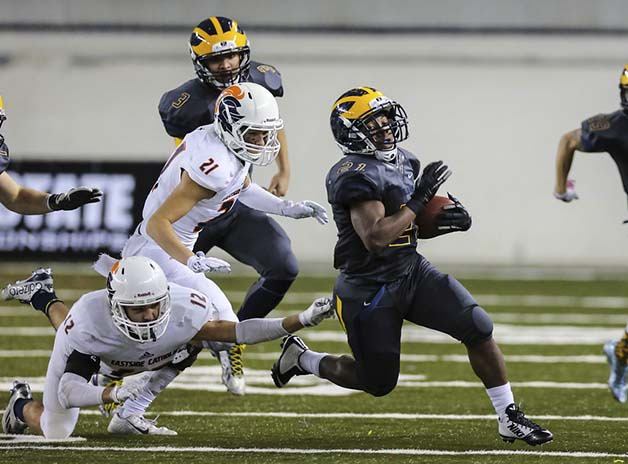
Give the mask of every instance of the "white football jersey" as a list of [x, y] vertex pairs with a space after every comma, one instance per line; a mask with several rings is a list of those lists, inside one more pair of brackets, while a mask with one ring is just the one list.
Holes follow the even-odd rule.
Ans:
[[208, 298], [195, 290], [170, 283], [171, 316], [166, 330], [162, 336], [155, 341], [136, 342], [126, 337], [113, 323], [106, 289], [88, 293], [81, 297], [72, 307], [64, 322], [58, 329], [51, 363], [59, 367], [65, 366], [68, 356], [74, 351], [99, 357], [101, 364], [105, 364], [115, 376], [126, 376], [149, 370], [154, 370], [164, 366], [171, 362], [177, 349], [187, 344], [198, 332], [205, 323], [215, 317], [214, 309]]
[[146, 237], [146, 220], [162, 205], [179, 183], [184, 170], [194, 182], [216, 193], [212, 198], [200, 201], [183, 217], [172, 225], [182, 243], [191, 248], [205, 223], [229, 211], [239, 196], [251, 165], [242, 161], [229, 151], [218, 137], [212, 124], [200, 127], [186, 136], [166, 163], [156, 183], [145, 201], [143, 212], [143, 220], [138, 230]]

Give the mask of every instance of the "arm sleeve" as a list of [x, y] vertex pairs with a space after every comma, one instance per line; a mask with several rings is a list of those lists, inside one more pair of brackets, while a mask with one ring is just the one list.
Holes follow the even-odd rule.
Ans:
[[59, 381], [58, 392], [58, 398], [61, 405], [66, 409], [99, 405], [103, 403], [102, 396], [105, 387], [97, 386], [92, 385], [88, 382], [80, 375], [66, 371]]
[[251, 183], [247, 189], [240, 193], [238, 200], [253, 209], [272, 214], [281, 215], [286, 202], [262, 188], [257, 184]]
[[68, 356], [64, 373], [70, 373], [78, 375], [87, 381], [89, 381], [92, 375], [98, 371], [100, 366], [100, 360], [98, 356], [85, 354], [75, 350]]
[[236, 323], [235, 329], [236, 331], [236, 343], [241, 344], [253, 344], [278, 339], [289, 334], [282, 326], [283, 318], [270, 318], [260, 319], [256, 318], [250, 319]]

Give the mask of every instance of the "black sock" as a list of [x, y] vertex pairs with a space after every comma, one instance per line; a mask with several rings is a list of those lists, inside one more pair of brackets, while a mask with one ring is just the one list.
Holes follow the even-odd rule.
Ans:
[[263, 318], [275, 308], [280, 303], [293, 281], [291, 280], [276, 280], [260, 278], [249, 290], [248, 293], [237, 314], [240, 321], [255, 318]]
[[50, 306], [55, 302], [60, 301], [57, 297], [54, 291], [50, 292], [40, 290], [35, 293], [31, 299], [31, 304], [33, 308], [44, 313], [48, 316], [48, 310]]

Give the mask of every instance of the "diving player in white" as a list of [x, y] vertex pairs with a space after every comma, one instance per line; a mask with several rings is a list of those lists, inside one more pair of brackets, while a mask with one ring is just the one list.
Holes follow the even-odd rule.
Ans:
[[[15, 381], [9, 402], [3, 416], [3, 431], [10, 434], [23, 434], [27, 428], [48, 438], [68, 438], [72, 433], [79, 417], [79, 408], [110, 403], [120, 403], [141, 395], [144, 385], [133, 383], [109, 387], [95, 386], [89, 380], [101, 368], [120, 376], [127, 376], [145, 371], [166, 369], [185, 348], [188, 342], [217, 341], [253, 344], [278, 338], [307, 326], [316, 325], [331, 314], [330, 299], [318, 299], [304, 312], [281, 319], [251, 319], [241, 322], [221, 321], [210, 298], [194, 289], [187, 288], [168, 282], [164, 273], [153, 260], [138, 256], [122, 259], [113, 266], [107, 280], [107, 288], [85, 294], [73, 306], [56, 334], [54, 346], [47, 371], [42, 402], [33, 400], [29, 385], [23, 381]], [[133, 428], [137, 433], [175, 435], [174, 431], [160, 427], [140, 416], [131, 421], [124, 421], [116, 415], [108, 428], [122, 430]], [[57, 299], [51, 285], [40, 284], [36, 293], [24, 296], [28, 302], [36, 296], [41, 300], [47, 299], [47, 310], [67, 312], [65, 305]], [[146, 380], [149, 387], [154, 380], [153, 376]]]

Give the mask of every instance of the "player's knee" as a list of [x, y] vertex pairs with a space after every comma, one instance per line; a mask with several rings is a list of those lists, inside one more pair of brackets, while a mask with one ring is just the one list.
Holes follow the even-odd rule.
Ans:
[[296, 257], [290, 248], [278, 254], [278, 255], [267, 271], [263, 273], [266, 280], [282, 281], [292, 283], [296, 278], [299, 272], [298, 263]]
[[465, 345], [471, 346], [479, 343], [491, 337], [493, 332], [493, 321], [483, 308], [479, 306], [475, 306], [471, 308], [469, 316], [470, 321], [470, 329], [464, 339], [462, 340]]
[[394, 390], [397, 384], [399, 373], [399, 364], [398, 357], [390, 356], [385, 356], [376, 361], [372, 361], [367, 365], [360, 369], [360, 376], [363, 386], [364, 391], [375, 397], [385, 396]]
[[65, 439], [71, 436], [74, 430], [77, 421], [65, 416], [59, 417], [47, 418], [47, 421], [42, 414], [40, 421], [40, 424], [44, 437], [48, 439]]

